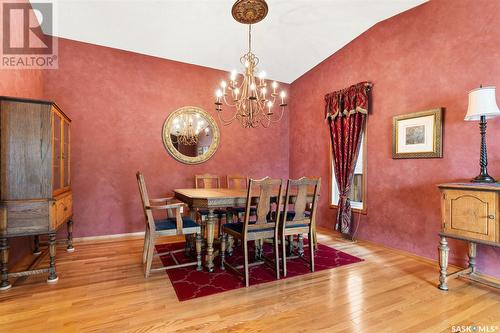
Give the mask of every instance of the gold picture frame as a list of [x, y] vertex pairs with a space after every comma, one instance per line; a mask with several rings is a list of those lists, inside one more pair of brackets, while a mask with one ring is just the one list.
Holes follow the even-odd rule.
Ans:
[[[171, 113], [167, 118], [164, 123], [162, 131], [162, 139], [167, 152], [175, 159], [180, 162], [187, 164], [200, 164], [210, 159], [214, 155], [218, 148], [220, 143], [220, 131], [214, 119], [211, 115], [201, 108], [192, 106], [184, 106]], [[175, 144], [172, 140], [171, 129], [174, 123], [174, 120], [183, 115], [192, 115], [198, 115], [204, 119], [211, 130], [212, 141], [208, 147], [203, 147], [201, 150], [197, 149], [200, 154], [196, 156], [188, 156], [182, 153], [176, 148]]]
[[393, 134], [392, 155], [393, 159], [433, 158], [442, 158], [443, 154], [442, 147], [442, 124], [443, 108], [436, 108], [436, 109], [395, 116], [393, 118]]

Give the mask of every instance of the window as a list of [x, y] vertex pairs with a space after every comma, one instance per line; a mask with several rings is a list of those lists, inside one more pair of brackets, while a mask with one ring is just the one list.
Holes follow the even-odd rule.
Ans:
[[[366, 197], [365, 193], [366, 189], [366, 184], [365, 180], [366, 174], [366, 155], [365, 134], [363, 134], [361, 141], [359, 153], [357, 161], [355, 168], [353, 179], [353, 183], [351, 186], [351, 191], [349, 197], [351, 201], [351, 208], [357, 210], [364, 211], [366, 203]], [[331, 206], [337, 206], [339, 199], [339, 193], [333, 167], [333, 160], [332, 158], [331, 177]]]

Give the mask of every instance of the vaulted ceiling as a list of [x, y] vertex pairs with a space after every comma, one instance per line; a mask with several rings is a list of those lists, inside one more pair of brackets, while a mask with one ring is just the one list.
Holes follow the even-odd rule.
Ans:
[[[232, 0], [109, 0], [105, 1], [87, 0], [54, 0], [54, 35], [60, 37], [116, 48], [183, 62], [225, 70], [240, 69], [239, 58], [248, 49], [248, 27], [235, 21], [231, 15]], [[269, 14], [264, 20], [253, 26], [253, 51], [260, 59], [260, 69], [265, 70], [270, 78], [290, 83], [378, 22], [425, 2], [425, 0], [268, 0]]]

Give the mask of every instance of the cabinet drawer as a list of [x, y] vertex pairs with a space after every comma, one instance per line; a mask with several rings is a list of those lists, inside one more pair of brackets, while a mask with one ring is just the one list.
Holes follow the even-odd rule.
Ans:
[[445, 190], [443, 200], [443, 217], [444, 231], [447, 233], [479, 239], [493, 242], [498, 240], [498, 218], [497, 214], [498, 204], [497, 193], [483, 191]]
[[55, 201], [54, 206], [54, 210], [52, 216], [52, 229], [59, 229], [60, 225], [68, 221], [68, 219], [73, 215], [72, 208], [72, 195], [70, 194], [59, 198]]

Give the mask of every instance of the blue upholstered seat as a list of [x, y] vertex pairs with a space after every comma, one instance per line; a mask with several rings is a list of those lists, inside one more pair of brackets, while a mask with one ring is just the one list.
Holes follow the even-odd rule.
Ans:
[[[155, 219], [156, 230], [158, 231], [176, 229], [176, 218], [166, 218], [168, 219], [156, 220]], [[199, 225], [189, 217], [182, 217], [183, 223], [183, 229], [187, 228], [191, 228], [198, 227]]]
[[[229, 209], [233, 212], [238, 213], [244, 213], [246, 209], [245, 207], [232, 207]], [[250, 207], [250, 214], [251, 214], [255, 215], [257, 211], [256, 207]]]
[[[288, 211], [287, 214], [287, 221], [292, 221], [295, 216], [295, 211]], [[309, 218], [311, 216], [311, 212], [309, 211], [305, 211], [304, 214], [306, 218]]]
[[[214, 214], [220, 216], [226, 214], [226, 211], [222, 209], [215, 209], [214, 212]], [[209, 212], [209, 210], [207, 209], [202, 209], [198, 210], [199, 214], [204, 216], [208, 216]]]
[[[238, 233], [242, 233], [244, 223], [230, 223], [224, 225], [224, 228], [227, 228], [232, 230]], [[274, 228], [270, 227], [272, 228], [267, 227], [269, 228], [255, 229], [249, 229], [248, 232], [258, 232], [263, 231], [274, 230]], [[252, 224], [256, 224], [254, 223], [249, 223]]]

